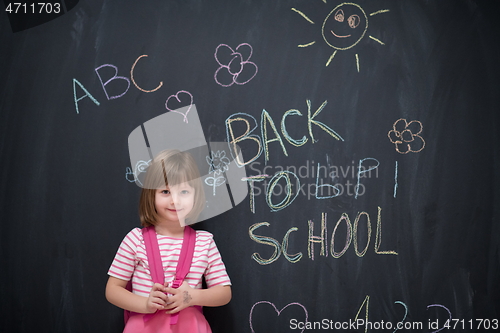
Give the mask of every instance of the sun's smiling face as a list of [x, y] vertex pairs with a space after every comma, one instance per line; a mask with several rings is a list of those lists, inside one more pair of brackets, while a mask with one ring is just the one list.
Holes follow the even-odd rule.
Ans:
[[364, 36], [368, 27], [368, 19], [364, 10], [359, 5], [352, 3], [342, 3], [336, 7], [328, 14], [323, 23], [322, 30], [322, 37], [329, 46], [338, 50], [346, 50], [356, 45]]
[[[336, 6], [326, 17], [323, 22], [321, 32], [323, 38], [328, 46], [335, 49], [327, 61], [326, 66], [330, 64], [332, 60], [338, 52], [352, 48], [362, 40], [368, 29], [368, 18], [363, 8], [356, 4], [346, 2]], [[311, 24], [316, 24], [308, 16], [296, 8], [291, 9], [300, 15]], [[389, 12], [389, 9], [382, 9], [369, 14], [370, 17], [376, 15]], [[355, 57], [357, 71], [360, 72], [359, 57], [356, 52]], [[370, 35], [368, 37], [381, 45], [385, 45], [382, 41]], [[306, 44], [299, 44], [298, 47], [309, 47], [317, 42], [313, 41]], [[326, 0], [322, 1], [326, 4]]]

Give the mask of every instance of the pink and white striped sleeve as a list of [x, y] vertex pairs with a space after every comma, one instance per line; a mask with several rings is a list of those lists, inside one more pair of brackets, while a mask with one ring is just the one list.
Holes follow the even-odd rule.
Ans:
[[108, 271], [108, 275], [115, 277], [122, 280], [129, 281], [133, 274], [134, 270], [138, 263], [137, 256], [137, 248], [140, 241], [138, 233], [140, 230], [139, 228], [135, 228], [127, 234], [120, 245], [113, 261]]
[[219, 251], [217, 247], [212, 237], [208, 247], [208, 265], [206, 269], [204, 274], [206, 283], [208, 288], [218, 285], [231, 285], [230, 279], [227, 273]]

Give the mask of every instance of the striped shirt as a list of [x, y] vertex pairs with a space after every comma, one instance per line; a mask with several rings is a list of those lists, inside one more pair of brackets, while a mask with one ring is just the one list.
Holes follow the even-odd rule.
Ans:
[[[132, 278], [132, 291], [136, 294], [143, 296], [148, 297], [153, 285], [147, 257], [144, 239], [140, 228], [135, 228], [126, 235], [121, 244], [117, 252], [113, 262], [108, 272], [109, 275], [129, 282]], [[206, 231], [196, 230], [196, 240], [192, 263], [188, 274], [185, 280], [193, 288], [202, 289], [202, 277], [205, 276], [206, 283], [208, 288], [218, 285], [232, 285], [226, 271], [225, 266], [215, 243], [212, 234]], [[175, 278], [175, 274], [178, 260], [180, 255], [183, 239], [160, 235], [157, 234], [165, 280], [170, 286]]]

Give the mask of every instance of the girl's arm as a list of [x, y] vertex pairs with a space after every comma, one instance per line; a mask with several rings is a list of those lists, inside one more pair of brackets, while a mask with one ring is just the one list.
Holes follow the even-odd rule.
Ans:
[[190, 287], [188, 283], [185, 280], [180, 287], [176, 289], [172, 288], [165, 288], [166, 292], [173, 295], [168, 298], [168, 304], [164, 309], [171, 310], [166, 313], [175, 313], [180, 311], [187, 307], [196, 305], [213, 307], [225, 305], [231, 300], [232, 295], [231, 286], [216, 286], [206, 289], [195, 289]]
[[231, 286], [227, 285], [225, 286], [216, 286], [206, 289], [193, 289], [193, 299], [194, 305], [214, 307], [221, 306], [228, 304], [232, 297]]
[[153, 313], [157, 310], [164, 309], [168, 298], [164, 291], [165, 287], [160, 284], [156, 283], [153, 287], [148, 297], [145, 297], [134, 294], [126, 289], [128, 281], [123, 280], [110, 276], [106, 286], [106, 297], [109, 302], [123, 309], [138, 313]]

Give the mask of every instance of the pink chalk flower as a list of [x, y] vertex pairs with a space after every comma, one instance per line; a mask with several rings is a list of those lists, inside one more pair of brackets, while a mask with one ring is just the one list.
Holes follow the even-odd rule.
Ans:
[[393, 125], [393, 129], [388, 132], [388, 136], [391, 142], [395, 144], [395, 148], [398, 153], [405, 154], [409, 152], [419, 153], [425, 146], [425, 141], [420, 135], [423, 129], [421, 121], [414, 120], [409, 122], [405, 119], [400, 118]]
[[242, 43], [234, 50], [229, 46], [225, 44], [220, 44], [216, 49], [214, 56], [217, 62], [220, 66], [216, 71], [214, 77], [215, 81], [220, 85], [224, 87], [229, 87], [235, 83], [238, 85], [244, 85], [254, 78], [257, 73], [258, 69], [257, 65], [250, 61], [253, 51], [252, 46], [247, 43]]

